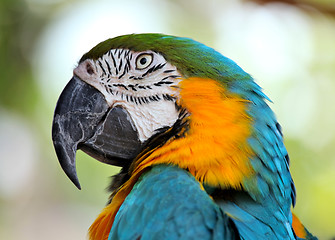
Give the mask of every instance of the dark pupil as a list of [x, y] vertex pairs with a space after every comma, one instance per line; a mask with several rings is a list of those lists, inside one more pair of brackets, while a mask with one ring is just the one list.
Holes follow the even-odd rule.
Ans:
[[140, 64], [144, 65], [145, 64], [147, 63], [147, 59], [145, 58], [141, 58], [140, 60]]

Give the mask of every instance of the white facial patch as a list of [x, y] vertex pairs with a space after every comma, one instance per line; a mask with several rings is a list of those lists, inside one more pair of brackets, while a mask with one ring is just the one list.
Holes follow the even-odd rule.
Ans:
[[143, 142], [155, 134], [155, 131], [163, 127], [170, 127], [175, 123], [179, 116], [179, 111], [175, 103], [179, 95], [178, 83], [182, 80], [180, 74], [174, 66], [167, 62], [162, 55], [151, 51], [139, 52], [135, 52], [123, 49], [112, 49], [97, 60], [88, 59], [80, 63], [78, 67], [74, 69], [74, 74], [82, 80], [98, 89], [105, 97], [110, 107], [121, 106], [129, 113], [139, 133], [139, 139]]

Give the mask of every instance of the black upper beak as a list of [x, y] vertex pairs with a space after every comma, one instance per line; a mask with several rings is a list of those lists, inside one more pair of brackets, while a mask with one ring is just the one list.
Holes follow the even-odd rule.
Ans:
[[76, 149], [80, 149], [98, 160], [102, 162], [119, 166], [123, 166], [127, 164], [135, 158], [141, 150], [143, 146], [138, 137], [137, 131], [127, 111], [120, 107], [109, 108], [104, 96], [98, 90], [76, 77], [73, 77], [62, 92], [57, 104], [54, 115], [52, 130], [52, 137], [56, 153], [61, 166], [67, 175], [71, 180], [79, 189], [81, 188], [77, 176], [75, 162]]

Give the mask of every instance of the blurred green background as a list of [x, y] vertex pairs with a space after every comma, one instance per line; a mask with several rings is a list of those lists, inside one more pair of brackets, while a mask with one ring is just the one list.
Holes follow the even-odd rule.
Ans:
[[0, 195], [0, 239], [10, 240], [15, 239], [85, 239], [88, 228], [105, 204], [108, 196], [105, 190], [110, 176], [117, 172], [117, 168], [99, 163], [78, 151], [77, 156], [77, 170], [83, 190], [78, 191], [61, 170], [54, 153], [51, 138], [51, 127], [53, 112], [58, 96], [72, 75], [72, 71], [82, 54], [101, 41], [121, 34], [147, 32], [159, 32], [193, 38], [214, 48], [235, 61], [254, 77], [273, 101], [271, 105], [278, 117], [285, 133], [285, 142], [291, 157], [291, 170], [297, 189], [297, 204], [294, 210], [308, 228], [321, 239], [330, 239], [335, 236], [335, 37], [335, 3], [331, 0], [287, 0], [283, 1], [261, 0], [255, 1], [221, 0], [160, 0], [126, 0], [122, 1], [92, 0], [81, 1], [71, 0], [1, 0], [0, 5]]

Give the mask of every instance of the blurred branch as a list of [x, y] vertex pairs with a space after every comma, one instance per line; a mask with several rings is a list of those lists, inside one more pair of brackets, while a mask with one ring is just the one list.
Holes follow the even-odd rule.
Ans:
[[335, 3], [332, 1], [328, 1], [328, 3], [323, 1], [300, 0], [244, 0], [254, 2], [260, 4], [279, 3], [289, 4], [307, 11], [310, 10], [316, 10], [324, 14], [326, 14], [335, 17]]

